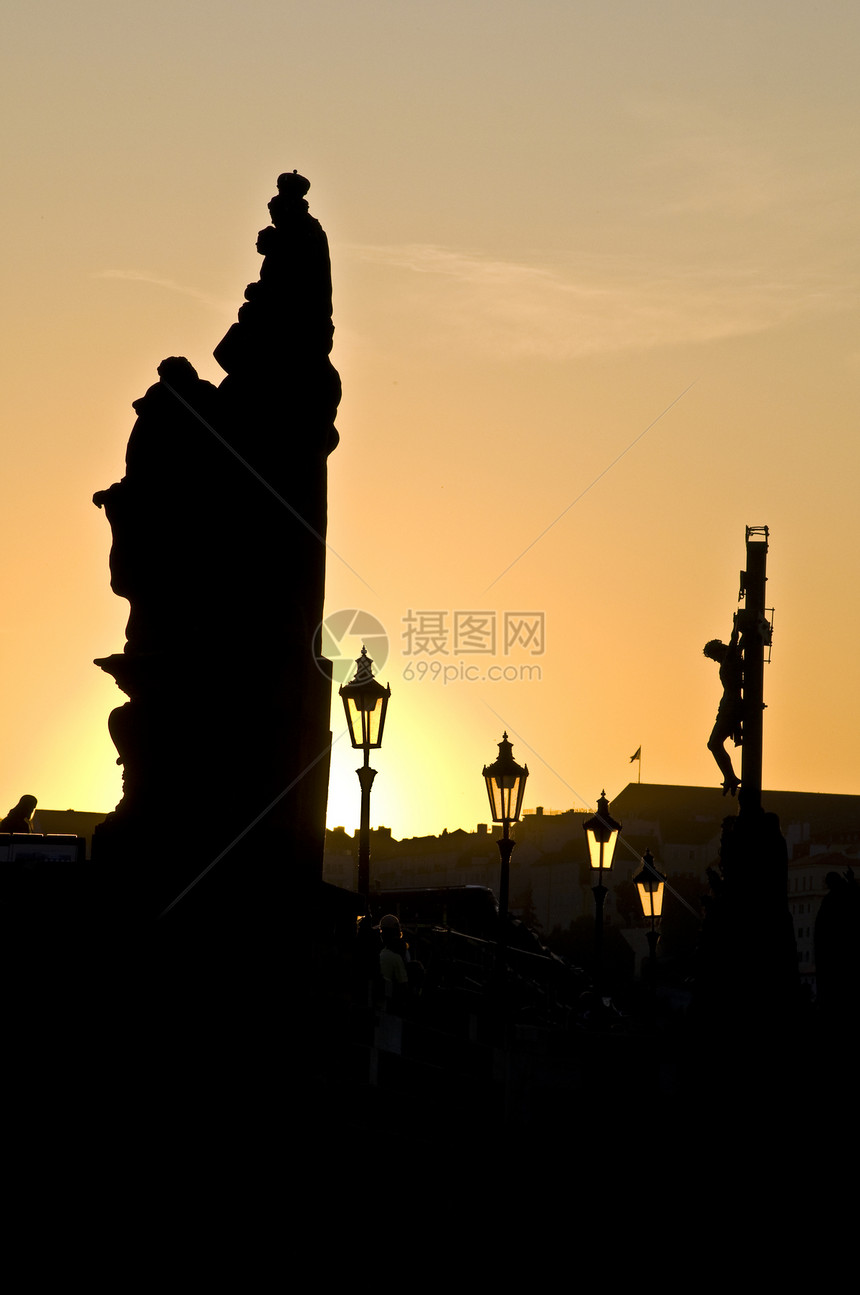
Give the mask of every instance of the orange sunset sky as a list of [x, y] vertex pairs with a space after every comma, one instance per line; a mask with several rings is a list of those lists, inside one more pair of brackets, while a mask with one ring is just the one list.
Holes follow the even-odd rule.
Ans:
[[[860, 10], [854, 3], [759, 3], [346, 0], [268, 4], [154, 0], [147, 6], [9, 0], [1, 21], [4, 140], [2, 405], [4, 504], [0, 813], [28, 791], [45, 807], [109, 811], [121, 793], [106, 716], [124, 697], [91, 660], [122, 649], [127, 606], [108, 587], [109, 526], [90, 498], [121, 476], [133, 409], [165, 355], [184, 355], [211, 381], [223, 376], [211, 356], [260, 268], [254, 244], [280, 171], [296, 168], [310, 179], [309, 207], [329, 234], [334, 282], [335, 364], [343, 379], [339, 446], [330, 460], [327, 614], [360, 609], [380, 621], [390, 644], [379, 675], [392, 692], [371, 817], [401, 837], [487, 821], [482, 765], [494, 758], [504, 728], [532, 772], [525, 803], [559, 809], [591, 805], [638, 775], [628, 758], [642, 745], [642, 781], [717, 785], [720, 778], [705, 745], [720, 695], [715, 666], [701, 655], [705, 640], [730, 634], [747, 524], [770, 526], [768, 603], [776, 608], [773, 659], [765, 674], [764, 787], [849, 793], [860, 791], [858, 516]], [[336, 695], [329, 825], [358, 826], [357, 766]], [[222, 615], [236, 614], [242, 590], [225, 588]], [[338, 651], [352, 659], [362, 639], [346, 633]], [[504, 626], [521, 635], [505, 652]]]

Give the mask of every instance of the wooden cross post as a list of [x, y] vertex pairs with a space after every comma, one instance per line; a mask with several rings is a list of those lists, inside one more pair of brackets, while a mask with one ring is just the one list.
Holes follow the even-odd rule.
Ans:
[[745, 600], [745, 607], [738, 617], [743, 653], [743, 724], [741, 786], [739, 797], [741, 814], [758, 812], [761, 808], [762, 778], [763, 700], [763, 684], [765, 649], [770, 644], [770, 628], [765, 615], [766, 561], [768, 546], [768, 527], [746, 527], [746, 570], [741, 573], [741, 595]]

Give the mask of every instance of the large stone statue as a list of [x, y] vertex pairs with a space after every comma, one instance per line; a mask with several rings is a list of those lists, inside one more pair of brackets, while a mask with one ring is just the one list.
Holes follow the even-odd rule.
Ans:
[[309, 183], [294, 172], [282, 175], [269, 208], [272, 222], [257, 238], [263, 260], [259, 281], [248, 286], [237, 320], [213, 353], [227, 375], [218, 387], [200, 379], [186, 358], [164, 359], [156, 382], [134, 405], [137, 417], [128, 442], [125, 477], [93, 498], [108, 516], [113, 536], [110, 563], [112, 589], [130, 602], [124, 651], [98, 660], [130, 699], [110, 715], [109, 727], [123, 770], [123, 798], [94, 838], [94, 860], [125, 881], [126, 900], [153, 917], [184, 904], [215, 905], [241, 921], [321, 878], [329, 752], [330, 673], [318, 653], [325, 573], [326, 458], [338, 441], [334, 420], [340, 396], [340, 381], [332, 363], [331, 280], [327, 238], [305, 202]]

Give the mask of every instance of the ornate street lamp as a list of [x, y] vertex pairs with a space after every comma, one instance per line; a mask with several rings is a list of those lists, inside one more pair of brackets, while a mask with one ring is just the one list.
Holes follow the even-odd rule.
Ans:
[[655, 925], [662, 915], [663, 896], [666, 877], [656, 869], [652, 854], [646, 850], [641, 871], [634, 877], [641, 903], [644, 916], [650, 920], [650, 928], [647, 933], [650, 955], [650, 970], [652, 986], [655, 982], [656, 966], [656, 950], [659, 937]]
[[500, 935], [500, 950], [504, 948], [508, 911], [509, 883], [509, 865], [515, 842], [510, 836], [510, 823], [518, 821], [521, 813], [526, 783], [529, 773], [527, 766], [521, 766], [513, 759], [512, 746], [505, 732], [499, 746], [499, 757], [491, 764], [483, 768], [493, 823], [501, 823], [503, 831], [502, 837], [497, 841], [501, 858], [501, 869], [499, 903]]
[[370, 791], [377, 772], [369, 766], [369, 750], [381, 747], [390, 689], [381, 685], [372, 674], [372, 662], [363, 645], [360, 657], [356, 661], [357, 670], [353, 679], [338, 690], [343, 702], [352, 747], [364, 751], [364, 765], [356, 771], [361, 786], [361, 808], [359, 838], [358, 892], [366, 901], [369, 895], [370, 867]]
[[612, 819], [609, 813], [609, 803], [603, 790], [598, 800], [597, 813], [583, 824], [586, 833], [592, 870], [597, 872], [602, 883], [602, 872], [611, 870], [615, 847], [621, 824]]
[[602, 966], [603, 912], [607, 889], [603, 883], [603, 872], [611, 870], [616, 843], [622, 825], [610, 817], [608, 801], [603, 790], [598, 800], [597, 812], [582, 825], [587, 837], [592, 873], [598, 877], [592, 889], [595, 899], [595, 960], [594, 985], [597, 1011], [602, 1007]]

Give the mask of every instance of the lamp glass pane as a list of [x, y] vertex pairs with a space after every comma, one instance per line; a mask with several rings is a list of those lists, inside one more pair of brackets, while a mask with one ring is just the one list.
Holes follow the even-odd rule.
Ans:
[[642, 909], [643, 915], [647, 918], [653, 916], [652, 899], [653, 893], [649, 885], [637, 882], [637, 889]]
[[491, 776], [486, 776], [485, 779], [490, 807], [491, 817], [494, 822], [501, 821], [501, 805], [498, 788], [495, 779]]
[[347, 701], [353, 745], [359, 747], [375, 747], [379, 744], [381, 723], [383, 713], [382, 698], [364, 694], [349, 697]]
[[597, 871], [600, 867], [601, 836], [603, 840], [603, 870], [611, 869], [619, 829], [613, 829], [608, 831], [604, 829], [599, 835], [594, 831], [589, 829], [586, 833], [590, 855], [591, 868]]
[[519, 818], [526, 780], [519, 774], [494, 774], [485, 777], [493, 820], [497, 822], [515, 821]]
[[637, 881], [637, 886], [644, 916], [648, 918], [652, 917], [657, 918], [661, 917], [664, 885], [663, 881], [654, 878], [653, 880]]

